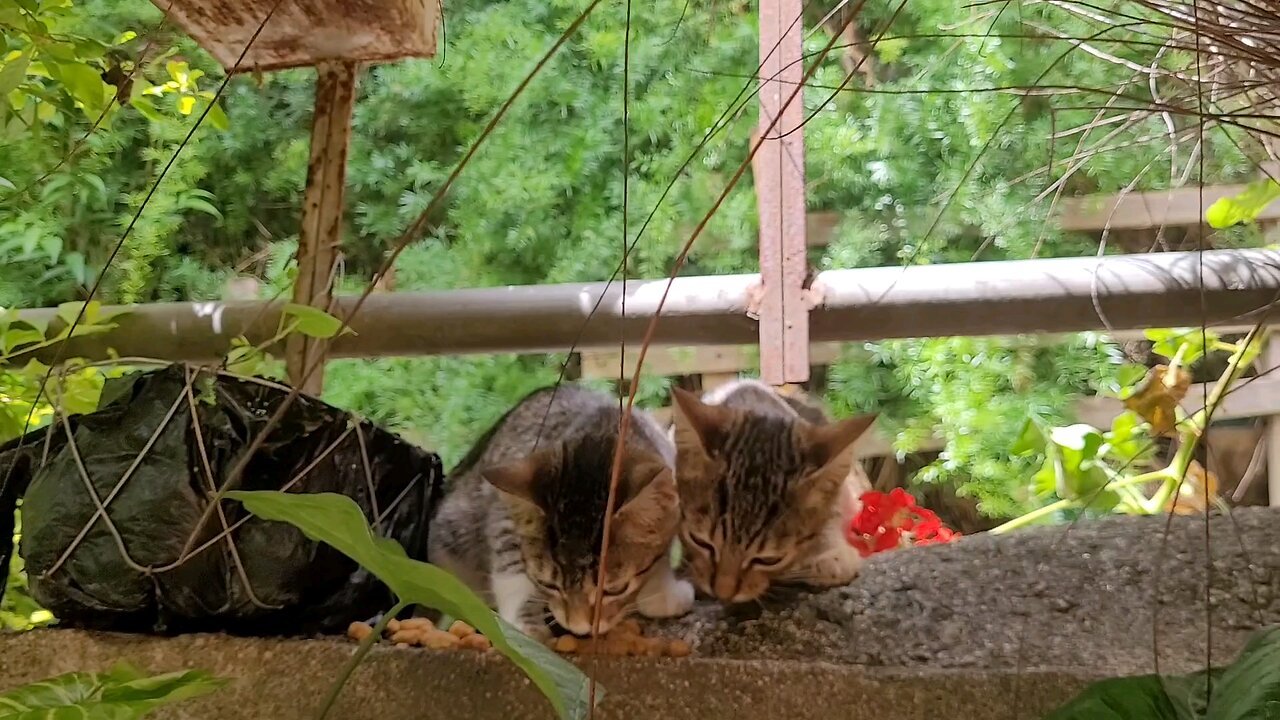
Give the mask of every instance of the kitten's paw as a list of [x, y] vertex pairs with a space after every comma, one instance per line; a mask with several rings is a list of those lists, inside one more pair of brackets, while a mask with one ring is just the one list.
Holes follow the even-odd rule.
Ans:
[[843, 549], [825, 552], [806, 563], [800, 574], [802, 582], [816, 587], [835, 587], [849, 584], [857, 577], [864, 563], [863, 558], [854, 551], [845, 553]]
[[665, 584], [661, 591], [655, 592], [648, 596], [640, 598], [637, 603], [637, 608], [642, 615], [651, 618], [668, 618], [681, 616], [687, 613], [693, 608], [695, 596], [694, 587], [686, 580], [675, 580]]
[[551, 629], [546, 623], [534, 621], [527, 621], [521, 623], [517, 626], [522, 632], [540, 643], [547, 641], [552, 637]]

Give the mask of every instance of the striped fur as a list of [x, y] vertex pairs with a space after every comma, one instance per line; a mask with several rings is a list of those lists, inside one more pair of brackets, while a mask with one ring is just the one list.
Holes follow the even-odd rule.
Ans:
[[861, 559], [843, 538], [843, 527], [856, 509], [857, 498], [866, 488], [866, 480], [852, 453], [856, 439], [870, 426], [875, 416], [862, 416], [831, 424], [815, 404], [802, 398], [783, 397], [759, 381], [743, 380], [723, 386], [700, 399], [677, 389], [674, 400], [677, 477], [682, 509], [680, 531], [692, 580], [703, 591], [731, 604], [760, 598], [773, 582], [796, 582], [824, 587], [850, 582], [861, 567]]
[[429, 560], [452, 571], [489, 600], [503, 618], [534, 634], [544, 634], [548, 609], [560, 626], [581, 635], [590, 631], [593, 603], [601, 600], [601, 630], [608, 631], [632, 605], [651, 617], [684, 613], [692, 603], [693, 589], [673, 577], [668, 557], [680, 513], [671, 469], [675, 449], [649, 415], [636, 413], [625, 445], [623, 470], [613, 523], [604, 593], [596, 588], [605, 509], [620, 416], [617, 399], [577, 386], [565, 385], [536, 391], [520, 402], [495, 425], [450, 475], [450, 487], [432, 527]]

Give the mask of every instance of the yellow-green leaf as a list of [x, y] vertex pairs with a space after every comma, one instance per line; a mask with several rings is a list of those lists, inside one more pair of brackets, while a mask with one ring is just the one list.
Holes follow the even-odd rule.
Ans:
[[177, 98], [177, 107], [179, 112], [183, 115], [190, 115], [195, 107], [195, 100], [194, 96], [186, 95], [182, 95]]
[[6, 62], [0, 69], [0, 96], [14, 90], [21, 84], [25, 77], [30, 63], [30, 55], [21, 52], [17, 57]]
[[[395, 542], [375, 536], [360, 508], [349, 497], [331, 493], [301, 494], [272, 491], [234, 491], [227, 494], [228, 498], [240, 500], [248, 511], [264, 519], [290, 523], [311, 539], [329, 544], [355, 561], [387, 585], [400, 600], [434, 608], [452, 617], [462, 619], [485, 635], [497, 649], [524, 671], [551, 703], [561, 720], [580, 720], [588, 714], [588, 680], [578, 668], [501, 619], [472, 591], [456, 577], [436, 566], [408, 558], [402, 548], [388, 549]], [[597, 701], [604, 696], [603, 689], [597, 689]]]

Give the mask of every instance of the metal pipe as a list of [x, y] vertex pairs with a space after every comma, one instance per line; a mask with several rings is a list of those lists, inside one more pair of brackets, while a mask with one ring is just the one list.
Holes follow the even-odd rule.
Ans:
[[[815, 279], [824, 300], [811, 312], [813, 341], [850, 341], [927, 336], [1031, 334], [1170, 326], [1238, 326], [1252, 322], [1280, 296], [1280, 252], [1269, 250], [1216, 250], [1212, 251], [1081, 258], [991, 262], [826, 271]], [[666, 280], [632, 280], [627, 287], [626, 318], [621, 317], [621, 284], [587, 283], [372, 295], [351, 325], [356, 333], [335, 340], [330, 357], [366, 357], [511, 352], [564, 352], [577, 340], [577, 350], [615, 348], [622, 337], [631, 345], [640, 341], [666, 286]], [[63, 357], [105, 358], [109, 347], [120, 355], [173, 360], [209, 361], [223, 355], [236, 334], [258, 344], [275, 333], [282, 303], [266, 306], [261, 302], [159, 303], [130, 307], [115, 331], [72, 339]], [[669, 345], [755, 344], [757, 323], [746, 316], [749, 289], [759, 281], [756, 274], [678, 278], [673, 283], [654, 342]], [[54, 309], [23, 310], [23, 316], [53, 322]], [[336, 314], [346, 316], [355, 298], [339, 297]], [[598, 299], [599, 310], [587, 320]]]

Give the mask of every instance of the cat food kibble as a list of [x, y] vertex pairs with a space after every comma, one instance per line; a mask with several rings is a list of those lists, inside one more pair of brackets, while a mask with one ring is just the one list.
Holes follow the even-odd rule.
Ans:
[[433, 631], [424, 636], [422, 644], [426, 647], [435, 650], [440, 650], [451, 649], [458, 646], [460, 642], [459, 638], [447, 632], [439, 631]]
[[467, 649], [481, 651], [481, 652], [489, 650], [492, 646], [490, 640], [486, 637], [477, 633], [474, 633], [461, 639], [459, 643], [459, 647]]
[[373, 632], [373, 628], [369, 624], [362, 622], [354, 622], [349, 625], [347, 633], [348, 637], [359, 642], [364, 640]]
[[[386, 623], [384, 639], [388, 640], [397, 647], [420, 647], [437, 650], [454, 649], [462, 649], [484, 652], [492, 648], [491, 641], [477, 632], [473, 626], [461, 621], [453, 622], [447, 631], [436, 627], [431, 620], [424, 618], [411, 618], [406, 620], [391, 619]], [[375, 631], [368, 623], [356, 622], [349, 626], [347, 634], [353, 640], [362, 641]]]
[[557, 652], [564, 654], [645, 657], [688, 657], [693, 650], [687, 641], [680, 639], [669, 639], [643, 636], [638, 621], [628, 620], [621, 623], [608, 633], [603, 636], [589, 638], [580, 638], [570, 635], [561, 636], [549, 642], [549, 646]]
[[452, 623], [448, 630], [449, 633], [460, 639], [476, 634], [476, 630], [468, 624], [460, 620]]

